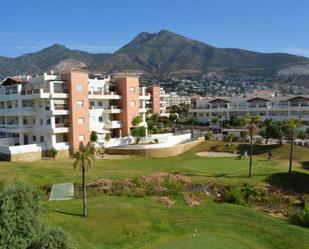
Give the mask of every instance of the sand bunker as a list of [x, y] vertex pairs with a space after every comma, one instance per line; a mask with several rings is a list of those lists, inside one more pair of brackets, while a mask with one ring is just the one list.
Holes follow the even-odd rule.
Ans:
[[200, 152], [196, 153], [197, 156], [204, 157], [235, 157], [239, 155], [237, 154], [225, 152], [215, 152], [203, 151], [205, 152]]

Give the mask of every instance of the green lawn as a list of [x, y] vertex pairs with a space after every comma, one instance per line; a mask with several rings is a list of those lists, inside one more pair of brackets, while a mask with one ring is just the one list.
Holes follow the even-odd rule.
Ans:
[[[217, 204], [211, 201], [207, 201], [199, 207], [189, 208], [180, 197], [174, 197], [177, 205], [173, 208], [169, 208], [156, 203], [152, 198], [136, 198], [103, 196], [89, 198], [89, 217], [84, 218], [73, 214], [81, 214], [81, 203], [77, 200], [73, 201], [50, 203], [48, 217], [53, 223], [60, 226], [73, 235], [82, 249], [109, 248], [185, 248], [221, 248], [229, 248], [233, 249], [250, 248], [254, 249], [271, 248], [278, 249], [283, 248], [292, 249], [309, 248], [309, 230], [304, 228], [291, 225], [284, 221], [246, 207], [228, 204]], [[197, 236], [193, 238], [193, 233], [196, 228], [198, 232]]]
[[[157, 203], [151, 198], [138, 198], [103, 196], [88, 198], [89, 210], [89, 217], [85, 218], [81, 217], [81, 201], [77, 200], [61, 202], [46, 202], [47, 210], [46, 219], [51, 223], [58, 225], [71, 234], [77, 242], [80, 249], [123, 248], [274, 248], [309, 248], [309, 229], [294, 226], [285, 221], [254, 210], [250, 208], [228, 204], [218, 204], [208, 200], [199, 207], [191, 208], [187, 207], [180, 196], [173, 197], [176, 201], [176, 206], [170, 209]], [[287, 189], [291, 187], [290, 181], [298, 189], [308, 191], [309, 187], [308, 176], [309, 149], [296, 146], [293, 181], [284, 174], [288, 169], [288, 146], [284, 146], [273, 151], [274, 161], [270, 162], [266, 161], [266, 155], [254, 156], [253, 172], [254, 178], [247, 179], [249, 161], [226, 158], [203, 158], [195, 156], [196, 152], [209, 149], [211, 142], [207, 142], [178, 157], [165, 159], [152, 159], [139, 157], [117, 160], [96, 160], [92, 168], [87, 172], [88, 182], [101, 178], [114, 178], [121, 179], [156, 172], [178, 172], [188, 175], [196, 182], [202, 183], [211, 181], [219, 183], [234, 184], [249, 182], [256, 184], [274, 183]], [[35, 162], [0, 162], [0, 179], [6, 183], [18, 180], [29, 182], [38, 186], [50, 185], [56, 183], [70, 182], [81, 183], [80, 171], [72, 169], [73, 159], [58, 160], [43, 160]], [[192, 237], [195, 227], [198, 231], [197, 237]]]

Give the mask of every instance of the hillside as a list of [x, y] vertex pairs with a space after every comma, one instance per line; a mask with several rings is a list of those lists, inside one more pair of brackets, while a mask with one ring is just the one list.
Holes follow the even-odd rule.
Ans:
[[57, 44], [35, 53], [26, 54], [15, 58], [0, 57], [0, 78], [13, 75], [22, 74], [32, 74], [39, 73], [55, 68], [59, 70], [70, 67], [76, 67], [87, 66], [91, 72], [108, 72], [124, 70], [137, 70], [153, 75], [202, 75], [209, 72], [218, 72], [224, 75], [274, 75], [278, 72], [286, 74], [294, 74], [294, 69], [303, 74], [309, 74], [309, 59], [304, 57], [282, 53], [259, 53], [240, 49], [226, 48], [219, 48], [164, 30], [157, 33], [149, 33], [143, 32], [138, 35], [129, 43], [112, 54], [103, 53], [101, 54], [93, 54], [77, 50], [71, 50], [61, 45]]

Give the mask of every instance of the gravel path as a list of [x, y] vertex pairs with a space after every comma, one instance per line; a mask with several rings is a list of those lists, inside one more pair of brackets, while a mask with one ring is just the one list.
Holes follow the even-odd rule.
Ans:
[[200, 152], [196, 153], [197, 156], [204, 157], [234, 157], [238, 156], [238, 154], [223, 152], [215, 152], [203, 151], [205, 152]]

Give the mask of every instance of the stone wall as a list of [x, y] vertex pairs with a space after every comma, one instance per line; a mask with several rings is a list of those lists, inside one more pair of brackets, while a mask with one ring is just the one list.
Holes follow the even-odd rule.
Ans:
[[[39, 160], [43, 157], [49, 157], [50, 155], [49, 151], [39, 151], [35, 152], [22, 153], [12, 154], [10, 155], [6, 154], [0, 155], [0, 160], [5, 161], [32, 161]], [[67, 150], [59, 150], [57, 156], [57, 158], [64, 158], [69, 156], [69, 151]]]
[[114, 148], [116, 147], [110, 148], [106, 148], [106, 153], [108, 154], [121, 155], [133, 155], [149, 157], [158, 158], [172, 157], [177, 156], [193, 148], [204, 141], [203, 139], [199, 139], [197, 140], [182, 144], [180, 144], [167, 148], [143, 148], [139, 149], [135, 148], [130, 148], [130, 145], [124, 147]]

